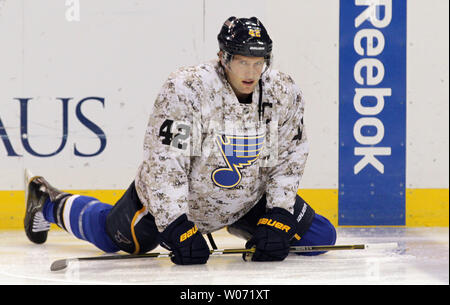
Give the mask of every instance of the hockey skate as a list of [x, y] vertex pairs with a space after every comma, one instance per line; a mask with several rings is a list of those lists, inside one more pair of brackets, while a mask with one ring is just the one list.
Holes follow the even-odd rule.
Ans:
[[46, 243], [48, 232], [50, 229], [50, 223], [45, 220], [43, 213], [44, 204], [49, 197], [52, 202], [58, 201], [65, 197], [70, 196], [70, 194], [60, 191], [52, 186], [41, 176], [33, 176], [30, 171], [25, 170], [25, 198], [26, 208], [24, 222], [25, 231], [28, 239], [34, 243], [39, 244]]

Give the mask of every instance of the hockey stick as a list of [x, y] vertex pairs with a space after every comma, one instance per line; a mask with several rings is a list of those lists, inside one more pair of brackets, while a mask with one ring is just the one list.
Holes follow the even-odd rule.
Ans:
[[[69, 264], [81, 261], [94, 261], [115, 260], [124, 259], [147, 258], [160, 258], [164, 257], [166, 258], [174, 255], [170, 252], [165, 252], [161, 253], [157, 252], [148, 253], [139, 255], [116, 255], [98, 256], [90, 257], [70, 258], [57, 260], [52, 263], [50, 269], [52, 271], [60, 271], [66, 269], [69, 265]], [[313, 246], [298, 246], [290, 248], [290, 253], [298, 253], [324, 251], [370, 249], [392, 249], [398, 247], [398, 243], [379, 243], [375, 244], [367, 244], [345, 245], [335, 245]], [[244, 256], [249, 256], [255, 252], [255, 248], [248, 249], [239, 248], [235, 249], [224, 249], [210, 250], [210, 254], [213, 256], [228, 254], [247, 254]]]

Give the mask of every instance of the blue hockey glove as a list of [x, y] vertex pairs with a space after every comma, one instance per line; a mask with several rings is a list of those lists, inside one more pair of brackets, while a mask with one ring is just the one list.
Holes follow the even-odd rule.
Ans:
[[188, 220], [186, 215], [184, 214], [169, 225], [161, 234], [161, 246], [169, 250], [174, 254], [171, 258], [173, 263], [180, 265], [205, 264], [209, 258], [210, 252], [205, 239], [198, 231], [197, 226], [192, 222]]

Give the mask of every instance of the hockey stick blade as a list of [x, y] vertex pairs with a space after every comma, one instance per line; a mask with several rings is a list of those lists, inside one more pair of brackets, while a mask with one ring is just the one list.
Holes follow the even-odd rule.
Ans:
[[129, 255], [108, 255], [88, 257], [73, 258], [63, 259], [57, 260], [52, 263], [50, 269], [52, 271], [60, 271], [66, 269], [69, 265], [69, 264], [81, 261], [93, 261], [98, 260], [102, 261], [109, 260], [130, 259], [137, 258], [156, 258], [169, 257], [173, 254], [168, 252], [166, 253], [158, 253], [152, 252], [154, 253], [149, 253], [138, 255], [131, 254]]
[[[170, 257], [174, 254], [170, 252], [163, 253], [153, 252], [139, 255], [108, 255], [89, 257], [72, 258], [56, 260], [51, 264], [50, 271], [60, 271], [66, 269], [71, 262], [90, 261], [96, 261], [128, 259], [154, 258]], [[382, 249], [394, 249], [398, 247], [398, 243], [392, 243], [363, 244], [349, 245], [335, 245], [313, 246], [295, 246], [290, 248], [290, 253], [314, 252], [323, 251], [346, 250]], [[255, 252], [255, 248], [248, 249], [240, 248], [235, 249], [222, 249], [210, 250], [211, 256], [217, 256], [227, 254], [245, 254], [250, 256]]]
[[50, 269], [52, 271], [58, 271], [66, 269], [69, 263], [70, 259], [59, 259], [61, 260], [57, 260], [52, 263]]

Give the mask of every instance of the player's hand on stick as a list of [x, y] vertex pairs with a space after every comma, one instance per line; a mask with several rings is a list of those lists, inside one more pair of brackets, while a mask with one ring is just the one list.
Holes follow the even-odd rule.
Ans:
[[255, 247], [255, 252], [252, 257], [252, 261], [281, 261], [285, 259], [289, 253], [290, 245], [290, 241], [296, 232], [296, 221], [294, 215], [282, 208], [274, 208], [260, 219], [259, 219], [256, 230], [253, 236], [245, 245], [247, 249]]
[[199, 231], [196, 225], [187, 219], [187, 215], [183, 214], [169, 225], [161, 234], [161, 246], [173, 252], [171, 259], [173, 263], [180, 265], [205, 264], [209, 258], [210, 252], [206, 241]]

